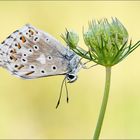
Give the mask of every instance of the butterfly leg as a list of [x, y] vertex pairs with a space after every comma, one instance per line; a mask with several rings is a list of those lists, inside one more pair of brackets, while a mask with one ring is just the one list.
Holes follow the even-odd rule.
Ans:
[[85, 65], [87, 64], [92, 61], [88, 61], [82, 64], [82, 66], [83, 69], [89, 69], [97, 65], [99, 64], [95, 64], [88, 67]]
[[[80, 64], [82, 64], [82, 60], [83, 58], [84, 57], [80, 58], [78, 63], [77, 66]], [[89, 51], [88, 51], [83, 55], [87, 55]]]

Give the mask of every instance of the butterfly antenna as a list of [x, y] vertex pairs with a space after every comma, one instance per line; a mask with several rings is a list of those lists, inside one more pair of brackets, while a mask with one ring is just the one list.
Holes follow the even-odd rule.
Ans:
[[67, 104], [69, 101], [69, 92], [68, 91], [66, 79], [65, 80], [65, 85], [67, 98]]
[[60, 90], [60, 92], [58, 100], [56, 107], [56, 109], [57, 109], [60, 103], [61, 98], [62, 94], [63, 86], [66, 79], [66, 77], [65, 77], [62, 82]]

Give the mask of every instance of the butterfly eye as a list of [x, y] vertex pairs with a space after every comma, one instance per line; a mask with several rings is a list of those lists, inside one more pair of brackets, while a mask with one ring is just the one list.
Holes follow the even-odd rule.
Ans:
[[39, 47], [37, 45], [35, 45], [33, 46], [34, 50], [37, 50], [35, 51], [39, 50]]
[[57, 68], [54, 64], [52, 67], [52, 70], [56, 71]]
[[76, 79], [77, 81], [77, 76], [73, 74], [67, 74], [66, 76], [69, 82], [71, 83], [75, 81]]

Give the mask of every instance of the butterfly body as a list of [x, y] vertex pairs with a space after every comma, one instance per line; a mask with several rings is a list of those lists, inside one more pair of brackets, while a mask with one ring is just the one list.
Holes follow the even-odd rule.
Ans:
[[0, 66], [4, 67], [5, 68], [13, 74], [19, 77], [26, 79], [33, 79], [43, 77], [58, 75], [66, 75], [66, 78], [71, 82], [75, 81], [76, 79], [77, 72], [79, 71], [80, 66], [79, 61], [79, 57], [72, 51], [67, 47], [65, 47], [57, 40], [49, 34], [38, 29], [28, 24], [27, 24], [20, 29], [14, 32], [4, 41], [0, 44]]

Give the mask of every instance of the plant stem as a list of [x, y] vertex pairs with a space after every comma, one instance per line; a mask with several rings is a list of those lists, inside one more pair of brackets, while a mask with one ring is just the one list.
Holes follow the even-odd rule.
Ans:
[[106, 78], [105, 85], [104, 94], [101, 107], [100, 112], [98, 119], [98, 120], [95, 131], [93, 139], [96, 140], [94, 139], [98, 140], [100, 135], [101, 130], [103, 122], [106, 109], [108, 100], [109, 93], [110, 87], [111, 73], [111, 67], [106, 67]]

